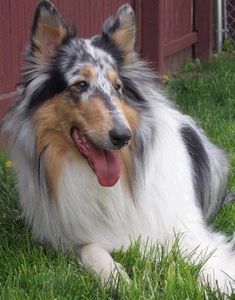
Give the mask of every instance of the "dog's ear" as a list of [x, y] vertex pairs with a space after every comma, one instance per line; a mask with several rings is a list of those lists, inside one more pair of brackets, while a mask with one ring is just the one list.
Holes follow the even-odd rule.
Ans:
[[32, 50], [34, 55], [41, 60], [46, 61], [54, 55], [57, 48], [60, 45], [67, 39], [70, 34], [70, 32], [66, 23], [61, 17], [54, 6], [50, 1], [45, 0], [40, 2], [36, 9], [31, 33], [31, 40]]
[[118, 10], [115, 17], [111, 17], [107, 19], [104, 23], [103, 28], [103, 35], [107, 36], [110, 41], [115, 44], [119, 50], [123, 53], [125, 61], [128, 61], [132, 59], [135, 53], [135, 34], [136, 28], [135, 19], [135, 15], [133, 10], [129, 4], [123, 4]]

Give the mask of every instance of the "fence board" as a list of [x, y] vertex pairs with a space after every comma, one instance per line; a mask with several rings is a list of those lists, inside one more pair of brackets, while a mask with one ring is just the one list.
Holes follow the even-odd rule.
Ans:
[[192, 13], [193, 9], [193, 0], [167, 0], [163, 1], [163, 9], [165, 17], [164, 20], [164, 42], [167, 43], [167, 42], [175, 40], [181, 37], [191, 33], [193, 29], [193, 17]]
[[0, 68], [0, 93], [4, 93], [8, 91], [10, 89], [11, 83], [11, 66], [9, 61], [9, 57], [11, 50], [11, 42], [10, 35], [11, 37], [10, 22], [10, 0], [3, 1], [1, 1], [0, 4], [1, 20], [0, 41], [0, 57], [1, 61]]
[[163, 72], [164, 66], [164, 50], [163, 46], [164, 34], [164, 19], [165, 17], [163, 13], [164, 4], [164, 0], [160, 0], [156, 1], [152, 0], [153, 1], [143, 1], [142, 6], [142, 53], [144, 58], [148, 58], [153, 64], [153, 68], [154, 66], [160, 74]]
[[198, 36], [196, 32], [192, 32], [190, 33], [185, 35], [180, 37], [180, 38], [170, 41], [164, 45], [164, 57], [167, 57], [193, 45], [194, 44], [198, 41]]
[[213, 4], [212, 0], [206, 0], [208, 1], [200, 0], [195, 0], [194, 7], [194, 27], [197, 32], [198, 32], [198, 43], [196, 47], [196, 56], [202, 59], [208, 59], [211, 57], [212, 49], [212, 31], [213, 33], [212, 24], [212, 13]]

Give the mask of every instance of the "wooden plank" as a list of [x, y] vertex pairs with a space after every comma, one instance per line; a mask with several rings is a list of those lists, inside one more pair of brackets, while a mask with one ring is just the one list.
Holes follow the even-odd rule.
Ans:
[[143, 1], [142, 6], [143, 10], [142, 11], [142, 56], [150, 60], [160, 75], [162, 75], [164, 70], [164, 51], [163, 47], [164, 35], [164, 20], [165, 16], [164, 11], [164, 0], [157, 0], [159, 1], [151, 0]]
[[201, 59], [210, 59], [210, 58], [212, 54], [212, 34], [213, 30], [212, 23], [212, 18], [213, 14], [212, 5], [213, 5], [212, 0], [195, 0], [194, 5], [194, 29], [198, 34], [198, 42], [195, 49], [196, 57], [198, 57]]
[[14, 89], [14, 85], [18, 82], [19, 78], [19, 74], [20, 72], [19, 67], [17, 69], [16, 66], [21, 66], [20, 65], [20, 61], [18, 61], [18, 57], [17, 53], [19, 49], [18, 33], [22, 32], [21, 24], [17, 22], [17, 11], [18, 13], [17, 7], [17, 3], [10, 1], [10, 25], [11, 37], [10, 39], [11, 43], [11, 47], [9, 55], [11, 60], [10, 63], [11, 71], [10, 69], [11, 74], [10, 79], [11, 77], [11, 85], [12, 83]]
[[164, 3], [164, 14], [165, 18], [164, 27], [164, 41], [165, 43], [179, 38], [192, 32], [192, 16], [193, 0], [165, 0]]
[[10, 18], [10, 0], [5, 0], [7, 1], [0, 1], [0, 17], [1, 21], [0, 34], [0, 84], [0, 93], [7, 93], [9, 90], [12, 83], [11, 78], [11, 60], [10, 56], [11, 50], [11, 39]]
[[186, 48], [171, 55], [165, 58], [165, 66], [164, 73], [167, 74], [175, 74], [184, 63], [186, 61], [190, 61], [188, 60], [192, 59], [192, 48], [191, 46], [187, 48]]
[[192, 32], [177, 39], [169, 42], [164, 45], [164, 57], [167, 57], [173, 54], [191, 46], [197, 42], [198, 40], [197, 34], [196, 32]]

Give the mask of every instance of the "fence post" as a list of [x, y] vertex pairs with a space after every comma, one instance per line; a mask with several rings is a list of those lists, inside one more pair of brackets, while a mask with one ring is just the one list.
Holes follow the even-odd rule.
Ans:
[[142, 2], [142, 56], [150, 60], [154, 68], [155, 68], [161, 77], [164, 71], [164, 47], [163, 49], [164, 43], [164, 15], [163, 11], [164, 7], [164, 0], [146, 0]]
[[201, 59], [210, 59], [212, 52], [212, 36], [213, 28], [212, 24], [213, 8], [212, 4], [213, 6], [212, 0], [195, 0], [194, 5], [194, 30], [197, 31], [198, 35], [198, 42], [196, 45], [196, 57], [200, 58]]

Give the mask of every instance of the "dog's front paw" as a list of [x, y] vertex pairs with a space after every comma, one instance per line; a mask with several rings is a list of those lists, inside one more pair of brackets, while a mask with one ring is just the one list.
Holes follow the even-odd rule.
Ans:
[[[114, 262], [115, 266], [115, 268], [111, 274], [111, 275], [108, 280], [109, 281], [103, 280], [102, 281], [105, 285], [106, 283], [111, 284], [112, 287], [117, 287], [119, 280], [122, 280], [129, 284], [131, 283], [131, 281], [127, 273], [124, 268], [120, 263]], [[102, 278], [102, 273], [101, 276]]]
[[93, 273], [97, 275], [101, 278], [102, 285], [106, 286], [107, 285], [111, 285], [112, 287], [116, 287], [120, 279], [121, 279], [129, 283], [130, 280], [128, 275], [121, 264], [117, 263], [113, 260], [111, 256], [106, 250], [95, 244], [89, 244], [83, 246], [78, 249], [78, 253], [81, 263], [89, 269]]

